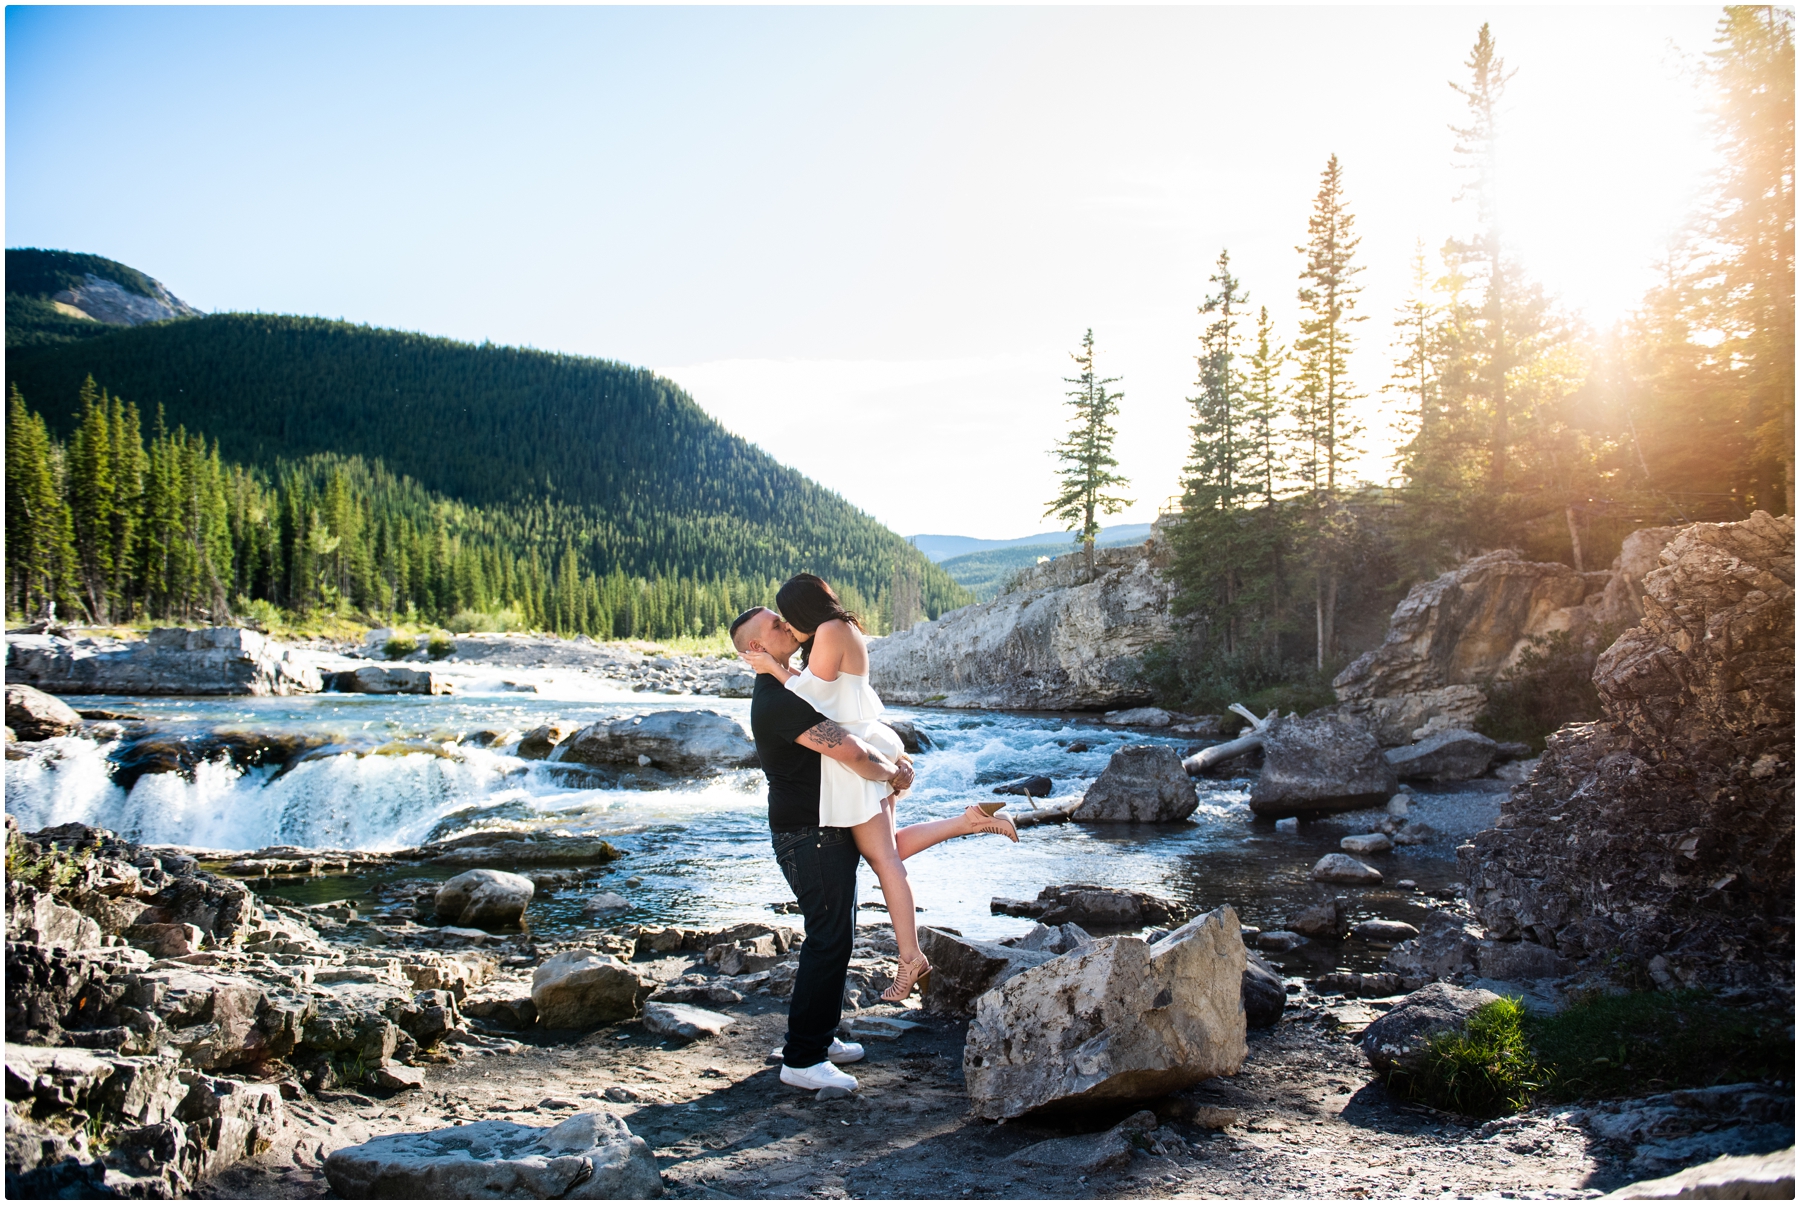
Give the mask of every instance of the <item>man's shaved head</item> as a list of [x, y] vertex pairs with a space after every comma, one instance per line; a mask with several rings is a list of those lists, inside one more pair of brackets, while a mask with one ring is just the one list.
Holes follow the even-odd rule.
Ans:
[[729, 630], [733, 645], [742, 654], [754, 645], [784, 664], [799, 649], [799, 642], [776, 612], [765, 607], [753, 607], [734, 619]]
[[758, 626], [752, 623], [760, 614], [769, 613], [767, 608], [758, 606], [747, 609], [732, 622], [729, 628], [729, 633], [734, 646], [741, 654], [754, 637], [753, 627]]

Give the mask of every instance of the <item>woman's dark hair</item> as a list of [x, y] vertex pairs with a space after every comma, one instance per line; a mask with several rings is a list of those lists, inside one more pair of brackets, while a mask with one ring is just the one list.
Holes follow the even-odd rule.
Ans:
[[[777, 592], [777, 608], [783, 619], [793, 628], [815, 634], [821, 625], [831, 620], [841, 620], [861, 630], [862, 625], [858, 616], [844, 608], [837, 595], [823, 579], [813, 574], [801, 573], [790, 578]], [[809, 662], [812, 641], [810, 637], [800, 645], [803, 667]]]

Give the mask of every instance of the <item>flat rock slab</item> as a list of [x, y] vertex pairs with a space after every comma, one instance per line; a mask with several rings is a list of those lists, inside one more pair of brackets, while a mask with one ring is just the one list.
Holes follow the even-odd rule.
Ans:
[[645, 1029], [655, 1034], [690, 1041], [705, 1037], [716, 1036], [734, 1022], [730, 1016], [685, 1004], [662, 1002], [650, 1002], [645, 1005], [642, 1018]]
[[1340, 841], [1340, 848], [1348, 854], [1369, 854], [1391, 851], [1395, 842], [1385, 833], [1370, 833], [1345, 836]]
[[648, 1147], [613, 1113], [584, 1111], [548, 1129], [495, 1120], [421, 1133], [392, 1134], [332, 1152], [325, 1161], [326, 1177], [337, 1194], [350, 1198], [475, 1199], [649, 1199], [661, 1195], [661, 1178]]
[[1498, 743], [1480, 733], [1457, 728], [1438, 732], [1415, 743], [1385, 751], [1384, 756], [1400, 778], [1413, 780], [1422, 779], [1440, 782], [1467, 780], [1484, 775], [1501, 752]]
[[882, 1017], [858, 1017], [850, 1023], [850, 1037], [862, 1040], [895, 1041], [909, 1032], [926, 1028], [919, 1023], [898, 1018]]
[[1608, 1194], [1606, 1199], [1666, 1200], [1683, 1199], [1739, 1200], [1748, 1199], [1793, 1200], [1795, 1190], [1795, 1162], [1794, 1147], [1765, 1155], [1725, 1156], [1664, 1178], [1637, 1182]]
[[1056, 1171], [1068, 1174], [1090, 1174], [1109, 1168], [1124, 1166], [1131, 1161], [1135, 1139], [1141, 1141], [1144, 1134], [1154, 1131], [1158, 1125], [1156, 1113], [1144, 1110], [1134, 1114], [1113, 1128], [1102, 1133], [1047, 1140], [1021, 1149], [1010, 1156], [1010, 1161], [1026, 1167]]

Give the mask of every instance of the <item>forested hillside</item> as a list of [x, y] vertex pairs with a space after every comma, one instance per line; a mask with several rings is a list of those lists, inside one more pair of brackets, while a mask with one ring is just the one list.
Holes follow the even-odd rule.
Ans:
[[[12, 564], [23, 554], [8, 516], [9, 608], [27, 611], [56, 596], [96, 618], [152, 613], [214, 613], [241, 597], [291, 608], [348, 607], [375, 618], [407, 610], [440, 623], [460, 612], [515, 611], [533, 625], [604, 635], [706, 633], [735, 606], [769, 597], [768, 585], [802, 569], [820, 572], [882, 624], [897, 575], [929, 617], [970, 600], [949, 577], [872, 518], [720, 427], [677, 387], [645, 370], [586, 358], [484, 346], [306, 318], [218, 315], [111, 331], [78, 343], [8, 348], [8, 378], [22, 395], [9, 418], [9, 498], [14, 490], [13, 426], [40, 412], [52, 486], [78, 515], [86, 493], [106, 495], [100, 510], [124, 516], [151, 504], [128, 477], [82, 482], [76, 450], [97, 409], [106, 413], [108, 447], [125, 448], [136, 425], [183, 432], [192, 514], [217, 506], [200, 479], [217, 472], [232, 550], [195, 555], [196, 582], [174, 592], [148, 584], [25, 583]], [[83, 385], [90, 378], [133, 405], [98, 401]], [[111, 558], [139, 557], [115, 541]], [[639, 612], [667, 614], [645, 627]], [[62, 554], [45, 544], [46, 566]], [[196, 523], [189, 542], [207, 545]]]

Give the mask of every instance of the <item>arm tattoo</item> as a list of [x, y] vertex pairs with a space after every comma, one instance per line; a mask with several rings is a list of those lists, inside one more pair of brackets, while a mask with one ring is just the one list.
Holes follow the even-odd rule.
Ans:
[[810, 729], [807, 734], [815, 738], [822, 744], [830, 748], [834, 748], [842, 744], [849, 736], [846, 730], [833, 721], [826, 720]]

